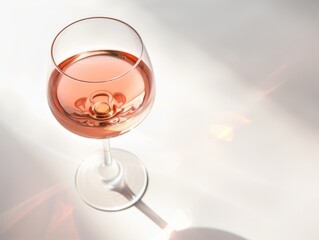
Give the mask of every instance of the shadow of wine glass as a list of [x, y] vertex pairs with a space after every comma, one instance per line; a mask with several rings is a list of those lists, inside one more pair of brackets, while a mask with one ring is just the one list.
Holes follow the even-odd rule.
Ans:
[[196, 240], [194, 239], [203, 240], [247, 240], [245, 239], [232, 233], [225, 231], [211, 228], [207, 228], [196, 227], [192, 228], [188, 228], [183, 230], [173, 232], [168, 240]]
[[[247, 240], [244, 238], [229, 232], [217, 229], [200, 227], [192, 227], [194, 228], [189, 228], [178, 231], [173, 231], [170, 235], [169, 240], [198, 240], [196, 239], [203, 240]], [[141, 200], [139, 200], [133, 205], [154, 223], [163, 230], [169, 229], [168, 223], [146, 204]], [[134, 194], [124, 180], [121, 183], [116, 186], [114, 190], [121, 194], [129, 200], [134, 198]]]
[[[244, 238], [229, 232], [217, 229], [200, 227], [192, 227], [194, 228], [189, 228], [178, 231], [173, 231], [170, 236], [168, 240], [223, 240], [247, 240]], [[164, 230], [168, 227], [168, 223], [142, 201], [140, 199], [135, 205], [135, 207], [151, 220], [159, 227]]]

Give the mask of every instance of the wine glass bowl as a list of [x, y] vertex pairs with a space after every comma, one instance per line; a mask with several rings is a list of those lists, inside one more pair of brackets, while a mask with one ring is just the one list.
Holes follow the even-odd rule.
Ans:
[[[52, 65], [48, 85], [48, 103], [53, 114], [59, 123], [68, 130], [80, 136], [97, 139], [109, 139], [124, 134], [138, 125], [150, 111], [154, 101], [155, 93], [155, 86], [152, 67], [146, 49], [140, 36], [135, 29], [123, 21], [107, 17], [92, 17], [76, 21], [63, 28], [54, 39], [51, 48]], [[144, 194], [147, 184], [147, 173], [140, 161], [133, 155], [125, 151], [115, 150], [110, 150], [108, 140], [104, 144], [104, 149], [91, 155], [79, 166], [76, 176], [76, 185], [82, 199], [91, 206], [106, 211], [114, 211], [126, 208], [134, 204]], [[130, 191], [131, 197], [126, 193]]]
[[[150, 110], [154, 100], [155, 90], [152, 69], [146, 50], [140, 37], [134, 29], [125, 23], [111, 18], [98, 17], [79, 20], [67, 26], [54, 39], [51, 50], [52, 61], [54, 66], [49, 82], [49, 105], [56, 119], [68, 130], [84, 137], [97, 138], [109, 138], [118, 136], [130, 130], [140, 123]], [[125, 30], [129, 32], [129, 36], [125, 36]]]

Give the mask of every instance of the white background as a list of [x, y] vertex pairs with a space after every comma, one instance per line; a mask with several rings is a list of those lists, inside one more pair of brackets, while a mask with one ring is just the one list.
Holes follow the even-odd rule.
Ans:
[[111, 141], [113, 146], [123, 148], [137, 154], [149, 170], [150, 184], [143, 201], [174, 228], [203, 227], [223, 230], [246, 239], [263, 240], [319, 240], [318, 220], [319, 216], [319, 107], [319, 1], [262, 0], [258, 1], [142, 0], [72, 0], [66, 1], [12, 0], [1, 3], [0, 12], [0, 199], [0, 239], [160, 239], [163, 231], [134, 207], [118, 213], [100, 212], [89, 207], [80, 200], [74, 188], [73, 180], [76, 167], [86, 155], [100, 147], [100, 142], [75, 136], [61, 127], [52, 116], [46, 103], [46, 86], [50, 44], [56, 33], [67, 24], [80, 18], [92, 16], [108, 16], [121, 19], [135, 27], [142, 37], [150, 55], [155, 71], [157, 94], [155, 105], [147, 119], [131, 132]]

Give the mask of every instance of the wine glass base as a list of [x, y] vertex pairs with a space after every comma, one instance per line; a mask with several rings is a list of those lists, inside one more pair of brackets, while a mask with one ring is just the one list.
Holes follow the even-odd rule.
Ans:
[[[114, 175], [114, 167], [108, 171], [107, 166], [104, 165], [104, 152], [101, 150], [89, 155], [79, 166], [76, 172], [75, 181], [76, 187], [82, 199], [90, 206], [99, 210], [108, 211], [119, 211], [130, 207], [140, 200], [144, 194], [147, 187], [148, 178], [146, 169], [145, 168], [136, 156], [126, 151], [117, 149], [111, 149], [111, 155], [118, 171]], [[106, 176], [104, 172], [111, 172], [111, 177]]]

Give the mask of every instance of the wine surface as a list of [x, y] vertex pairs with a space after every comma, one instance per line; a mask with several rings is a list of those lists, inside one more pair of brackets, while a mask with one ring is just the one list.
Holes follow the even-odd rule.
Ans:
[[96, 138], [108, 138], [117, 136], [128, 131], [140, 123], [150, 110], [155, 95], [153, 77], [151, 70], [143, 61], [138, 62], [137, 57], [124, 52], [104, 50], [85, 52], [71, 57], [65, 60], [58, 65], [60, 70], [54, 69], [50, 77], [49, 82], [48, 97], [49, 105], [53, 114], [60, 124], [72, 132], [85, 137]]

